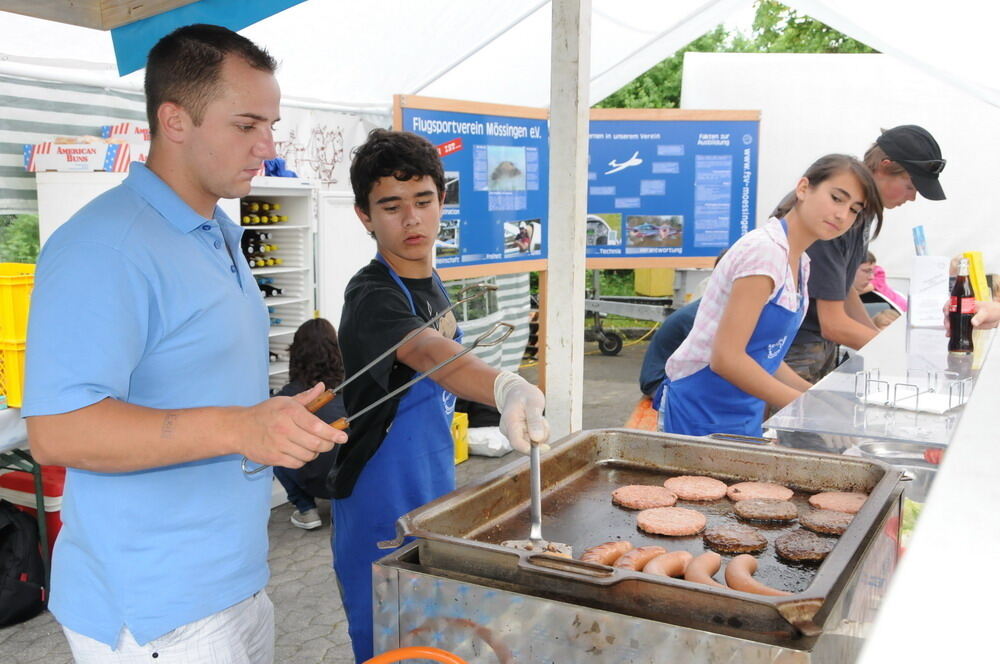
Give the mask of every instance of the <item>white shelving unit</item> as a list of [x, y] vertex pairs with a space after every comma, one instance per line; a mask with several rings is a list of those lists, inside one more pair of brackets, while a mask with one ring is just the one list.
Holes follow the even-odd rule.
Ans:
[[274, 392], [288, 382], [288, 348], [298, 326], [313, 316], [316, 309], [316, 286], [314, 258], [315, 200], [317, 190], [309, 181], [290, 178], [257, 177], [253, 180], [251, 192], [243, 201], [262, 201], [280, 204], [279, 215], [288, 216], [288, 221], [268, 224], [243, 224], [246, 236], [256, 233], [269, 233], [271, 237], [263, 242], [279, 247], [265, 255], [282, 259], [281, 266], [255, 267], [250, 270], [259, 283], [264, 280], [271, 285], [281, 289], [281, 294], [264, 298], [271, 320], [269, 335], [271, 358], [269, 366], [269, 387]]
[[[251, 269], [255, 277], [270, 277], [283, 291], [282, 296], [266, 298], [267, 305], [275, 310], [273, 317], [282, 319], [282, 323], [269, 327], [269, 339], [271, 350], [279, 353], [280, 360], [269, 365], [269, 387], [277, 390], [288, 381], [287, 349], [298, 326], [314, 313], [316, 298], [314, 259], [315, 200], [317, 191], [311, 183], [297, 179], [258, 177], [253, 180], [250, 197], [280, 202], [289, 220], [278, 224], [250, 227], [274, 232], [272, 243], [281, 247], [274, 254], [283, 258], [283, 266]], [[43, 244], [57, 227], [65, 222], [88, 201], [121, 183], [127, 173], [85, 172], [38, 172], [36, 176], [38, 195], [40, 240]], [[222, 199], [218, 204], [232, 220], [241, 220], [239, 201], [234, 199]], [[285, 503], [285, 491], [275, 479], [272, 488], [271, 507]]]
[[[272, 390], [280, 389], [288, 380], [288, 347], [298, 326], [313, 315], [316, 308], [316, 289], [314, 247], [316, 208], [316, 187], [308, 181], [292, 178], [256, 177], [252, 182], [252, 189], [247, 198], [281, 203], [280, 213], [289, 217], [287, 222], [246, 226], [247, 232], [260, 231], [272, 233], [268, 243], [280, 247], [271, 254], [282, 259], [282, 266], [251, 268], [254, 277], [271, 279], [274, 286], [282, 289], [282, 295], [265, 298], [272, 319], [281, 321], [272, 324], [269, 330], [270, 351], [278, 354], [278, 360], [269, 365], [269, 385]], [[36, 174], [38, 189], [40, 240], [43, 244], [55, 229], [70, 218], [76, 211], [94, 197], [121, 183], [127, 173], [89, 172], [85, 173], [41, 172]], [[233, 220], [241, 220], [239, 200], [223, 200], [219, 204]]]

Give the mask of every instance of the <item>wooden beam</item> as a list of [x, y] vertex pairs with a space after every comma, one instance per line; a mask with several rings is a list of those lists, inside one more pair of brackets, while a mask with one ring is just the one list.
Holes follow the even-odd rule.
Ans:
[[169, 11], [195, 2], [198, 0], [0, 0], [0, 11], [4, 11], [93, 29], [108, 30]]
[[583, 222], [587, 213], [587, 178], [591, 20], [591, 0], [552, 0], [552, 39], [550, 105], [549, 232], [548, 270], [544, 284], [548, 296], [544, 314], [543, 328], [545, 341], [542, 369], [547, 403], [546, 413], [554, 441], [582, 427], [583, 356], [585, 307], [584, 302], [585, 282], [586, 228]]

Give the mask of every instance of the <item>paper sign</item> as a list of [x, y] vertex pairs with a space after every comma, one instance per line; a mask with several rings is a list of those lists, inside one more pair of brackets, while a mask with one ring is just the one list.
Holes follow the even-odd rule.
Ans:
[[910, 325], [914, 327], [944, 327], [944, 307], [949, 297], [949, 258], [942, 256], [914, 256], [910, 285], [908, 317]]

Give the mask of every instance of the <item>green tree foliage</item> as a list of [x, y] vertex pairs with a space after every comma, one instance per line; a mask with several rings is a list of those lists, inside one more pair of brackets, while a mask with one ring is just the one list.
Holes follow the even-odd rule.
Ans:
[[689, 51], [708, 52], [730, 51], [730, 36], [723, 26], [719, 24], [714, 30], [699, 37], [681, 49], [673, 56], [662, 61], [611, 95], [594, 106], [604, 108], [676, 108], [680, 102], [681, 84], [681, 74], [684, 53]]
[[39, 252], [39, 238], [38, 219], [37, 215], [0, 214], [0, 262], [35, 263]]
[[752, 52], [793, 53], [875, 53], [874, 49], [845, 35], [814, 19], [801, 15], [775, 0], [758, 0], [750, 41]]
[[675, 108], [679, 105], [684, 53], [691, 51], [704, 52], [740, 52], [757, 53], [780, 52], [821, 53], [874, 53], [873, 49], [814, 19], [801, 15], [775, 0], [757, 0], [755, 17], [749, 36], [740, 32], [730, 33], [722, 25], [696, 39], [596, 105], [605, 108]]

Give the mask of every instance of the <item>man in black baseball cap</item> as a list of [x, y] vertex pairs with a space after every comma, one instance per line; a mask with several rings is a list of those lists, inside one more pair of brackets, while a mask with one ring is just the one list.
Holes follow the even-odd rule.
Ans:
[[928, 131], [918, 125], [901, 125], [885, 131], [876, 139], [876, 143], [885, 153], [888, 159], [899, 164], [909, 175], [915, 189], [927, 200], [944, 200], [946, 197], [939, 181], [939, 176], [945, 167], [946, 161], [942, 156], [939, 145]]

